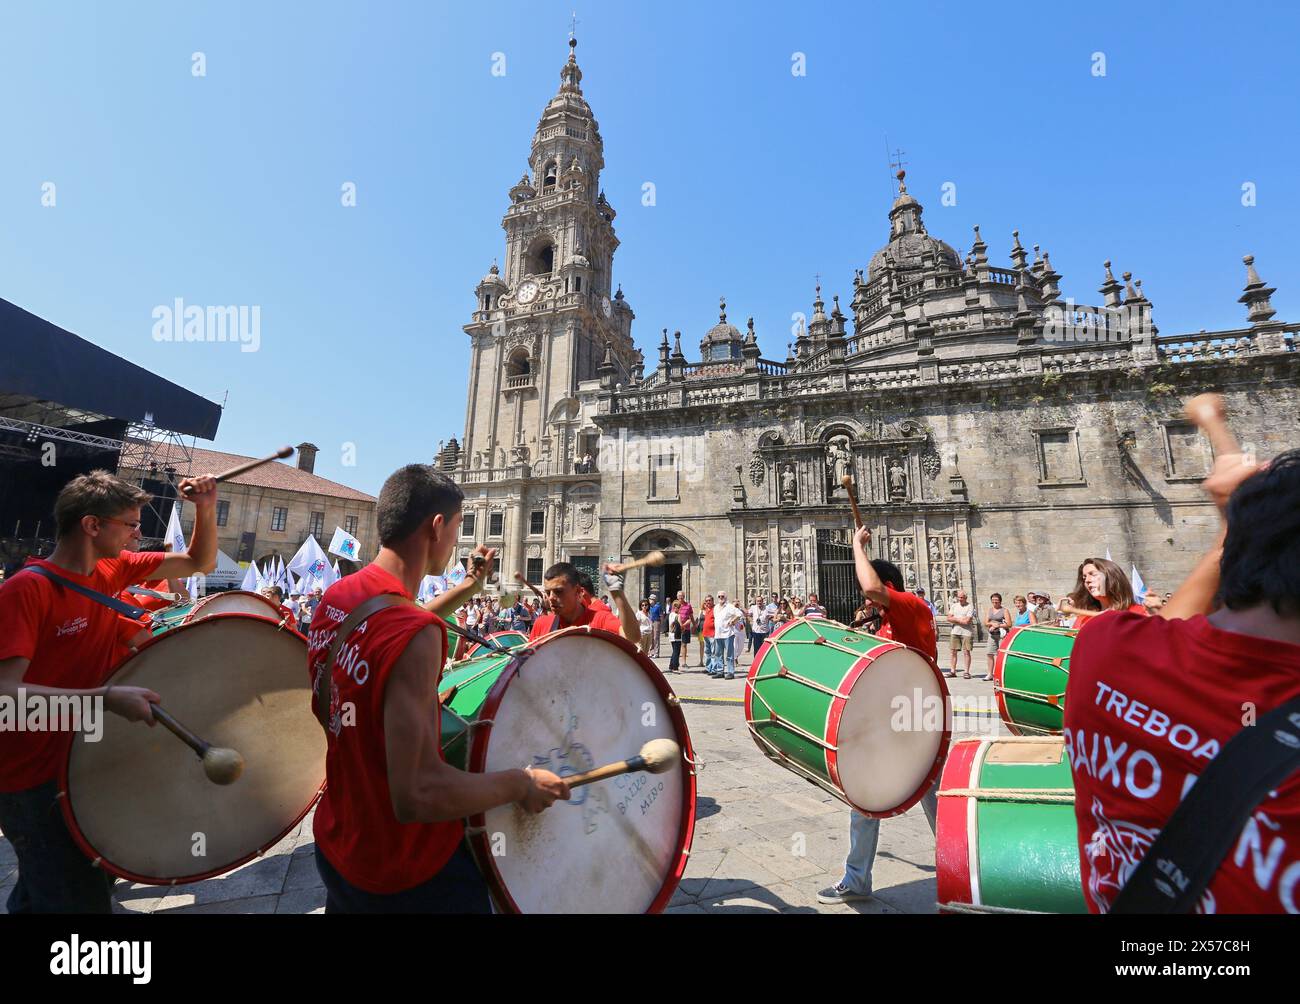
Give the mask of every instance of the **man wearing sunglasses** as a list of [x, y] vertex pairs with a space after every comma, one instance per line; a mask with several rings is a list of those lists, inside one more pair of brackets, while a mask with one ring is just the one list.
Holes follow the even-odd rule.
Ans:
[[[133, 548], [140, 535], [141, 507], [152, 497], [137, 486], [100, 470], [74, 478], [60, 492], [55, 503], [56, 547], [48, 558], [33, 559], [0, 585], [0, 700], [11, 707], [66, 697], [102, 699], [102, 707], [131, 721], [154, 725], [151, 704], [162, 701], [157, 693], [140, 687], [102, 685], [114, 665], [120, 614], [104, 602], [131, 585], [154, 579], [180, 579], [215, 569], [217, 544], [215, 520], [216, 480], [209, 475], [183, 479], [177, 487], [196, 508], [194, 531], [187, 552], [137, 552]], [[19, 878], [7, 901], [9, 913], [111, 913], [111, 878], [82, 855], [66, 829], [57, 800], [57, 773], [73, 736], [67, 732], [0, 729], [0, 830], [11, 841], [18, 859]]]

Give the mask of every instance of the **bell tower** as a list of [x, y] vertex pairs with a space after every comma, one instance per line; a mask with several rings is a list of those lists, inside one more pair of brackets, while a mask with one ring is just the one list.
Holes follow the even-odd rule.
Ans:
[[612, 224], [617, 214], [599, 187], [604, 161], [599, 125], [581, 91], [582, 72], [576, 60], [576, 38], [569, 39], [569, 58], [560, 71], [560, 89], [544, 108], [530, 145], [529, 169], [509, 191], [510, 205], [501, 221], [506, 237], [502, 267], [494, 266], [476, 288], [477, 308], [465, 328], [473, 343], [464, 449], [468, 465], [494, 469], [513, 465], [521, 456], [535, 462], [547, 436], [544, 424], [558, 402], [576, 397], [579, 382], [594, 379], [608, 348], [620, 382], [627, 383], [637, 361], [630, 330], [634, 314], [612, 282], [613, 257], [619, 243]]

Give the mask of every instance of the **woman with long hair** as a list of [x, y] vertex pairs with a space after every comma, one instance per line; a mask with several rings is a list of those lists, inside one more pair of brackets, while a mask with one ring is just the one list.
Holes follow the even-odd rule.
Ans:
[[1059, 612], [1075, 616], [1075, 628], [1082, 627], [1090, 618], [1111, 610], [1127, 611], [1148, 614], [1148, 610], [1140, 604], [1136, 604], [1130, 580], [1119, 565], [1112, 561], [1100, 558], [1087, 558], [1079, 566], [1075, 588], [1058, 607]]

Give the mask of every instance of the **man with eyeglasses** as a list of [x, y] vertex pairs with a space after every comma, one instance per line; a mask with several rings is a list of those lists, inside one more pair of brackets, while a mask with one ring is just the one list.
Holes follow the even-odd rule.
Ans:
[[[17, 704], [20, 690], [27, 703], [58, 698], [99, 698], [104, 708], [132, 721], [153, 725], [152, 704], [162, 701], [156, 692], [135, 686], [101, 686], [123, 649], [117, 644], [120, 616], [111, 606], [67, 586], [66, 582], [114, 598], [128, 586], [152, 579], [178, 579], [212, 571], [216, 564], [217, 538], [215, 522], [216, 480], [209, 475], [182, 479], [178, 488], [197, 508], [190, 548], [183, 553], [137, 552], [132, 548], [140, 536], [140, 507], [152, 498], [138, 487], [101, 470], [74, 478], [60, 492], [55, 503], [57, 546], [48, 558], [32, 560], [0, 585], [0, 699]], [[8, 899], [9, 913], [111, 913], [111, 877], [82, 854], [67, 831], [57, 800], [59, 767], [74, 737], [67, 733], [0, 730], [0, 828], [13, 845], [19, 863], [18, 880]]]

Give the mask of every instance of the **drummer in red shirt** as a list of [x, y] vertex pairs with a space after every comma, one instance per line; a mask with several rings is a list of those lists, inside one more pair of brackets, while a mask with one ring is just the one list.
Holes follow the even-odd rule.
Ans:
[[620, 566], [606, 564], [604, 580], [619, 610], [618, 617], [581, 585], [581, 572], [570, 563], [561, 562], [551, 566], [543, 575], [543, 592], [552, 614], [537, 617], [530, 633], [530, 642], [569, 627], [589, 625], [593, 628], [611, 632], [636, 643], [640, 640], [640, 629], [635, 614], [624, 592]]
[[[1204, 486], [1224, 516], [1224, 531], [1187, 580], [1154, 617], [1125, 612], [1096, 616], [1074, 643], [1064, 716], [1064, 736], [1073, 776], [1083, 892], [1090, 911], [1105, 913], [1205, 766], [1240, 729], [1300, 694], [1300, 449], [1281, 454], [1261, 470], [1238, 452], [1221, 451]], [[1202, 896], [1197, 913], [1300, 912], [1300, 774], [1293, 774], [1257, 806]]]
[[[937, 642], [933, 615], [926, 601], [907, 590], [901, 570], [886, 559], [872, 559], [867, 556], [872, 534], [869, 528], [860, 527], [854, 537], [853, 543], [856, 574], [865, 598], [881, 611], [882, 627], [876, 635], [907, 645], [933, 663]], [[879, 836], [880, 820], [851, 810], [850, 847], [845, 864], [844, 877], [835, 885], [818, 893], [818, 901], [825, 904], [848, 903], [867, 900], [872, 897], [872, 872]], [[937, 779], [920, 802], [933, 834], [934, 829], [939, 779]]]
[[[534, 813], [569, 795], [568, 786], [552, 772], [531, 768], [469, 774], [446, 763], [441, 754], [437, 682], [447, 657], [447, 630], [441, 617], [413, 602], [423, 576], [445, 569], [461, 531], [463, 492], [430, 465], [412, 464], [398, 470], [383, 484], [376, 509], [381, 548], [373, 563], [333, 584], [323, 595], [311, 622], [308, 659], [314, 690], [328, 683], [327, 782], [314, 819], [316, 864], [326, 890], [326, 913], [487, 913], [491, 909], [488, 888], [465, 847], [463, 818], [513, 802]], [[336, 634], [352, 610], [383, 594], [397, 597], [398, 603], [377, 610], [348, 632], [327, 682], [321, 677]], [[490, 558], [468, 573], [486, 582], [494, 567]]]
[[[98, 698], [103, 707], [129, 720], [153, 724], [151, 705], [161, 700], [157, 693], [139, 687], [101, 685], [124, 650], [118, 638], [124, 623], [115, 609], [44, 576], [38, 568], [107, 598], [116, 597], [126, 586], [156, 578], [180, 578], [215, 569], [217, 545], [215, 521], [216, 483], [210, 475], [183, 479], [178, 486], [197, 507], [193, 535], [187, 553], [135, 552], [140, 533], [141, 506], [152, 498], [138, 487], [101, 470], [74, 478], [58, 493], [54, 509], [57, 543], [48, 559], [34, 559], [0, 585], [0, 699], [16, 707], [20, 690], [27, 702], [58, 697]], [[9, 913], [111, 913], [111, 878], [83, 855], [67, 832], [57, 800], [57, 775], [73, 737], [66, 733], [0, 729], [0, 830], [11, 841], [18, 859], [18, 881], [8, 899]]]

